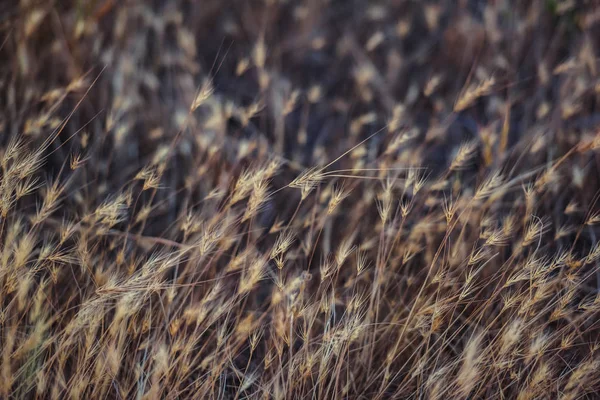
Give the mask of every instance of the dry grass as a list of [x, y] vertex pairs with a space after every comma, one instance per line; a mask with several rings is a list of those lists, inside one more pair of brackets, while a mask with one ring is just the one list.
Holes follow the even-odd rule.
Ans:
[[212, 399], [563, 398], [594, 398], [600, 395], [600, 212], [599, 13], [593, 2], [547, 1], [519, 2], [501, 1], [375, 2], [343, 1], [29, 1], [23, 0], [0, 8], [0, 149], [0, 398], [201, 398]]

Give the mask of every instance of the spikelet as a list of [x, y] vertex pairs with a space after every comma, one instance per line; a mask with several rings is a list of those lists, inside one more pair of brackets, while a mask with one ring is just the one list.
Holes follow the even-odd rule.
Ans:
[[459, 147], [458, 151], [452, 162], [450, 166], [450, 170], [456, 170], [464, 168], [468, 166], [474, 156], [477, 149], [477, 142], [471, 141], [473, 142], [467, 142], [463, 144]]
[[301, 190], [302, 199], [304, 200], [308, 195], [316, 186], [320, 184], [324, 177], [322, 170], [316, 167], [305, 171], [287, 185], [292, 188], [297, 188]]
[[245, 221], [250, 218], [258, 214], [268, 200], [270, 196], [268, 192], [268, 182], [265, 180], [255, 180], [253, 184], [253, 189], [248, 202], [242, 221]]
[[479, 98], [483, 96], [488, 94], [491, 88], [495, 85], [495, 80], [493, 76], [482, 81], [479, 85], [468, 88], [459, 98], [454, 106], [454, 111], [457, 112], [462, 111], [469, 107]]
[[484, 356], [480, 348], [482, 339], [482, 335], [475, 335], [470, 338], [463, 353], [462, 360], [462, 364], [456, 380], [457, 388], [456, 395], [460, 397], [467, 397], [477, 383], [477, 376], [479, 376], [479, 372], [480, 364], [483, 362]]
[[350, 191], [345, 191], [343, 185], [339, 185], [334, 188], [330, 198], [327, 210], [327, 214], [331, 215], [337, 207], [345, 198], [349, 196]]

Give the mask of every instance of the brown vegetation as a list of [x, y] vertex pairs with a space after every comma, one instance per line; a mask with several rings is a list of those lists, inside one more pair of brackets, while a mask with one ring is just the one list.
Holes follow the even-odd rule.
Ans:
[[305, 0], [198, 1], [20, 0], [0, 7], [0, 398], [386, 399], [391, 398], [594, 398], [600, 394], [600, 143], [599, 10], [593, 1], [365, 1]]

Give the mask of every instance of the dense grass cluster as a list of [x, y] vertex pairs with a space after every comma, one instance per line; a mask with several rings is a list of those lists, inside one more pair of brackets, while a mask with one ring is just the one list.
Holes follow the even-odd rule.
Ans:
[[600, 394], [600, 63], [600, 9], [591, 1], [454, 1], [262, 0], [50, 1], [20, 0], [0, 8], [0, 398], [297, 399], [597, 398]]

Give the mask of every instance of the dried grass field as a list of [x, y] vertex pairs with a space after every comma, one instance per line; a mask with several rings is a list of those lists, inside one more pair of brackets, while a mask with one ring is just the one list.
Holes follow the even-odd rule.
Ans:
[[600, 396], [600, 5], [594, 0], [449, 0], [427, 1], [399, 0], [17, 0], [0, 2], [0, 399], [594, 399]]

